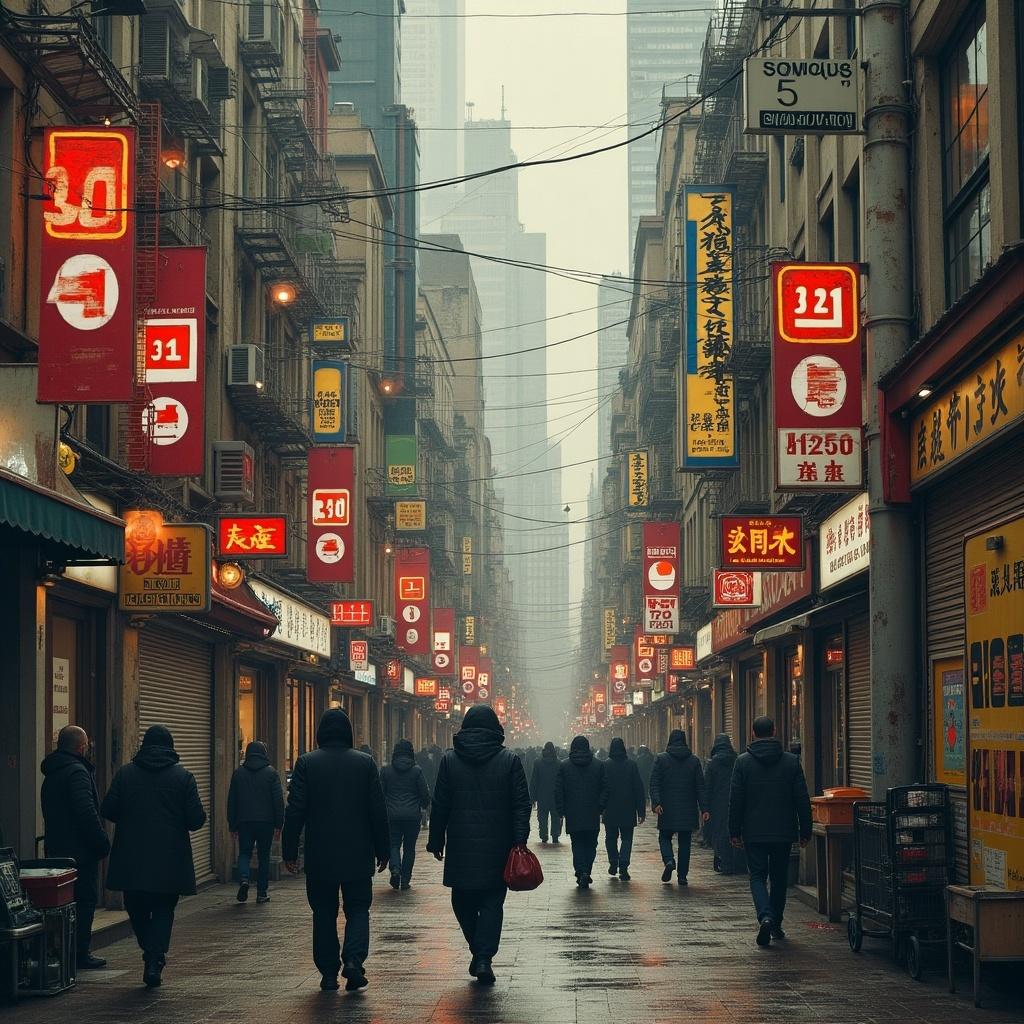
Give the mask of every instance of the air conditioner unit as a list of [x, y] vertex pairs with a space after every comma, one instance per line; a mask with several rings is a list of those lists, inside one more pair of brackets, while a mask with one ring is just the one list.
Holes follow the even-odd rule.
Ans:
[[279, 4], [270, 0], [250, 0], [245, 26], [245, 41], [268, 43], [277, 52], [281, 51], [282, 31], [282, 13]]
[[142, 79], [167, 79], [171, 78], [174, 56], [174, 47], [172, 41], [172, 31], [170, 21], [165, 17], [148, 16], [141, 19], [141, 29], [139, 59], [139, 71]]
[[254, 451], [247, 443], [240, 441], [221, 441], [213, 443], [214, 498], [222, 502], [252, 504], [254, 500]]
[[261, 390], [264, 383], [264, 353], [259, 347], [250, 344], [228, 345], [226, 353], [226, 383], [228, 387], [254, 387]]
[[377, 635], [394, 639], [396, 633], [396, 622], [391, 616], [381, 615], [378, 616]]
[[234, 69], [223, 67], [210, 67], [208, 71], [209, 83], [209, 100], [214, 103], [226, 101], [237, 97], [238, 85], [237, 73]]

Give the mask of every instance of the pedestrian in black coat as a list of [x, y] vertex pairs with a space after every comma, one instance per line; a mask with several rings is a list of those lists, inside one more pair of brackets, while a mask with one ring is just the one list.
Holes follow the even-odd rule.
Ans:
[[555, 801], [555, 791], [560, 762], [553, 742], [547, 741], [539, 758], [535, 760], [530, 778], [530, 792], [531, 800], [537, 809], [539, 833], [542, 843], [547, 843], [550, 836], [553, 842], [558, 843], [562, 828], [562, 820], [558, 812]]
[[52, 858], [74, 858], [78, 870], [74, 893], [76, 905], [77, 965], [80, 969], [96, 969], [106, 966], [106, 961], [91, 954], [91, 931], [99, 896], [98, 863], [110, 853], [110, 843], [99, 814], [99, 802], [95, 779], [95, 768], [88, 758], [89, 740], [85, 730], [69, 724], [59, 731], [57, 748], [42, 761], [41, 770], [44, 777], [40, 796], [44, 825], [44, 848], [46, 856]]
[[560, 765], [556, 783], [556, 806], [560, 815], [565, 819], [566, 829], [571, 838], [574, 868], [578, 888], [587, 889], [592, 883], [592, 872], [600, 826], [600, 818], [608, 799], [604, 764], [596, 759], [586, 737], [577, 735], [572, 741], [568, 760]]
[[394, 746], [391, 764], [381, 770], [381, 782], [388, 814], [390, 837], [390, 855], [389, 860], [392, 888], [408, 890], [410, 886], [422, 816], [430, 802], [430, 794], [424, 771], [414, 758], [412, 742], [400, 739]]
[[[318, 749], [299, 756], [291, 777], [282, 840], [282, 857], [289, 872], [297, 873], [300, 835], [305, 831], [304, 856], [307, 898], [313, 914], [313, 958], [322, 976], [321, 989], [337, 990], [339, 969], [346, 980], [347, 991], [365, 987], [367, 981], [364, 966], [369, 950], [369, 917], [374, 869], [382, 872], [387, 865], [389, 849], [388, 817], [376, 765], [370, 756], [354, 749], [351, 723], [343, 708], [331, 708], [322, 715], [316, 735]], [[339, 948], [337, 925], [340, 887], [346, 920], [343, 947]]]
[[607, 792], [607, 802], [603, 815], [606, 849], [609, 861], [608, 874], [614, 876], [617, 872], [623, 881], [630, 880], [629, 867], [635, 826], [645, 820], [646, 804], [645, 790], [636, 763], [628, 758], [624, 742], [620, 737], [611, 739], [608, 761], [604, 764]]
[[723, 733], [716, 736], [706, 770], [706, 785], [708, 796], [708, 809], [711, 816], [707, 826], [714, 853], [714, 870], [726, 874], [732, 874], [745, 868], [742, 852], [731, 845], [729, 830], [729, 809], [732, 775], [737, 756], [729, 737]]
[[811, 805], [805, 777], [799, 760], [794, 754], [785, 752], [775, 735], [774, 722], [765, 715], [753, 722], [753, 741], [736, 761], [732, 776], [729, 812], [729, 832], [733, 845], [742, 845], [746, 853], [752, 895], [758, 920], [757, 944], [767, 947], [773, 938], [785, 939], [782, 925], [788, 884], [790, 851], [794, 841], [806, 847], [812, 835]]
[[645, 794], [649, 794], [651, 776], [653, 769], [655, 758], [649, 748], [645, 745], [641, 745], [638, 749], [636, 759], [639, 772], [645, 788]]
[[665, 867], [662, 876], [662, 882], [669, 882], [677, 866], [673, 848], [673, 837], [678, 835], [678, 883], [683, 886], [688, 884], [687, 878], [690, 859], [692, 834], [708, 816], [704, 776], [700, 759], [693, 755], [687, 744], [685, 733], [678, 729], [672, 731], [665, 751], [655, 759], [650, 782], [650, 799], [653, 810], [658, 815], [659, 845]]
[[227, 799], [227, 814], [230, 834], [238, 839], [238, 855], [237, 872], [239, 881], [238, 902], [246, 902], [248, 896], [253, 846], [257, 848], [258, 865], [257, 878], [257, 904], [269, 902], [268, 892], [271, 846], [275, 836], [279, 839], [284, 817], [284, 801], [280, 775], [270, 763], [266, 745], [259, 741], [252, 741], [247, 745], [242, 765], [233, 772]]
[[435, 787], [427, 850], [445, 863], [443, 884], [452, 889], [452, 906], [472, 954], [469, 972], [483, 984], [492, 984], [495, 978], [491, 961], [498, 951], [507, 889], [504, 880], [504, 868], [513, 847], [526, 845], [530, 828], [530, 795], [520, 758], [504, 748], [504, 732], [495, 712], [488, 705], [476, 704], [469, 709], [454, 740], [454, 748], [442, 758]]
[[147, 729], [140, 749], [130, 763], [119, 768], [101, 805], [101, 815], [116, 824], [106, 883], [108, 888], [124, 892], [124, 904], [145, 961], [143, 980], [147, 987], [160, 986], [173, 926], [174, 913], [179, 897], [197, 892], [190, 833], [200, 830], [206, 822], [206, 813], [202, 805], [194, 776], [180, 764], [169, 729], [157, 724]]

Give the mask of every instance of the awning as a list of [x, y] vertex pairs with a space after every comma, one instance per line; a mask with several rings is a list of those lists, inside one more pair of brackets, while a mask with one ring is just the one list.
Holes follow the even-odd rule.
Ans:
[[253, 639], [265, 639], [277, 629], [279, 621], [255, 595], [245, 582], [238, 587], [230, 590], [222, 587], [214, 575], [211, 587], [211, 609], [207, 616], [212, 621], [229, 629], [237, 635]]
[[755, 632], [753, 639], [754, 645], [760, 645], [806, 628], [810, 625], [813, 618], [824, 612], [858, 600], [858, 595], [847, 597], [811, 608], [801, 614], [763, 628]]
[[55, 557], [69, 564], [104, 561], [115, 563], [124, 563], [124, 522], [120, 519], [73, 500], [0, 468], [0, 524], [36, 537], [56, 548]]

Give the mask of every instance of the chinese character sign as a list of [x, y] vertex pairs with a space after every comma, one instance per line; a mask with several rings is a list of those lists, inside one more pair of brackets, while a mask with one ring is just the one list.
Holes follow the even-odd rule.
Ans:
[[154, 511], [127, 511], [125, 515], [126, 561], [119, 569], [119, 609], [130, 612], [204, 612], [210, 608], [211, 575], [211, 537], [209, 528], [203, 525], [164, 523], [160, 514]]
[[435, 675], [444, 678], [450, 678], [456, 674], [455, 655], [455, 613], [453, 608], [434, 608], [432, 627], [432, 665]]
[[649, 503], [649, 455], [646, 449], [627, 452], [627, 472], [628, 506], [632, 508], [646, 508]]
[[670, 648], [669, 655], [669, 669], [673, 671], [688, 671], [696, 668], [697, 660], [697, 651], [695, 646], [691, 645], [678, 645]]
[[616, 645], [611, 648], [609, 666], [609, 679], [613, 700], [624, 699], [627, 691], [630, 678], [630, 648], [625, 645]]
[[56, 403], [118, 403], [131, 401], [136, 380], [135, 263], [135, 134], [133, 128], [46, 128], [43, 136], [42, 185], [37, 189], [48, 196], [42, 204], [42, 237], [40, 251], [40, 293], [38, 401]]
[[779, 489], [805, 489], [842, 490], [862, 486], [862, 402], [859, 267], [848, 264], [773, 263], [772, 268], [774, 310], [773, 367], [774, 424], [776, 432], [776, 484]]
[[643, 538], [642, 579], [644, 602], [644, 628], [646, 633], [673, 634], [679, 630], [679, 555], [680, 527], [677, 521], [664, 522], [648, 522], [643, 524]]
[[431, 677], [416, 677], [414, 681], [414, 696], [424, 698], [437, 698], [439, 691], [438, 679]]
[[368, 629], [373, 626], [374, 618], [374, 608], [372, 600], [343, 600], [331, 602], [331, 625], [345, 628]]
[[459, 649], [459, 690], [463, 703], [475, 703], [478, 699], [478, 685], [479, 653], [477, 647], [462, 645]]
[[633, 682], [640, 686], [653, 687], [653, 679], [656, 672], [656, 646], [650, 642], [650, 638], [638, 630], [635, 633], [633, 647]]
[[423, 532], [426, 528], [426, 501], [395, 501], [395, 529], [401, 532]]
[[493, 663], [492, 659], [480, 656], [478, 661], [477, 682], [477, 699], [480, 701], [486, 701], [490, 699], [493, 680]]
[[307, 497], [307, 577], [310, 582], [354, 582], [354, 518], [352, 497], [354, 484], [354, 450], [350, 447], [335, 446], [312, 448], [308, 452]]
[[396, 645], [411, 654], [430, 654], [432, 641], [430, 627], [430, 552], [426, 547], [396, 548], [394, 556], [395, 602], [397, 629]]
[[417, 490], [417, 438], [412, 435], [387, 435], [385, 439], [386, 459], [386, 495], [393, 496], [415, 495]]
[[724, 516], [719, 518], [720, 540], [720, 562], [723, 569], [797, 570], [804, 567], [803, 521], [801, 516], [756, 516]]
[[286, 558], [288, 554], [288, 521], [286, 515], [225, 514], [218, 516], [215, 536], [217, 557], [223, 559], [251, 559]]
[[739, 469], [736, 435], [734, 381], [730, 368], [734, 338], [734, 271], [733, 190], [729, 187], [685, 186], [685, 298], [683, 314], [684, 334], [684, 385], [682, 391], [682, 467], [688, 470], [713, 468]]
[[362, 640], [351, 640], [349, 646], [349, 667], [352, 672], [368, 672], [370, 666], [368, 641]]
[[476, 623], [476, 617], [472, 615], [467, 615], [464, 619], [464, 640], [466, 644], [471, 646], [476, 644], [476, 633], [475, 629]]
[[761, 605], [761, 576], [759, 572], [714, 569], [713, 574], [713, 607], [736, 607], [755, 608]]
[[868, 568], [870, 557], [870, 516], [868, 493], [864, 492], [847, 503], [821, 523], [819, 530], [819, 589], [824, 590]]
[[462, 569], [463, 575], [472, 575], [473, 569], [472, 538], [465, 535], [462, 539], [461, 551], [462, 549]]
[[346, 382], [347, 366], [342, 361], [320, 359], [312, 361], [312, 379], [310, 419], [314, 444], [340, 444], [346, 440], [346, 424], [347, 414], [346, 405], [347, 389]]
[[603, 648], [606, 653], [615, 645], [617, 632], [617, 613], [615, 608], [605, 608], [603, 611]]

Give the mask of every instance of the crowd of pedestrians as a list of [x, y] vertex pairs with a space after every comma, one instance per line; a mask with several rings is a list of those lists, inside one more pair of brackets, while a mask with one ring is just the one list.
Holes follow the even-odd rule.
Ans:
[[[253, 849], [257, 855], [257, 903], [268, 903], [271, 843], [279, 837], [283, 864], [293, 874], [303, 867], [313, 922], [313, 957], [324, 991], [337, 990], [342, 976], [349, 992], [366, 987], [374, 874], [389, 870], [393, 889], [410, 889], [421, 828], [429, 820], [426, 851], [444, 863], [443, 884], [450, 889], [453, 912], [470, 950], [469, 973], [483, 984], [493, 984], [506, 896], [505, 865], [513, 848], [526, 846], [534, 807], [541, 841], [558, 843], [564, 827], [570, 838], [576, 885], [583, 891], [591, 887], [602, 823], [610, 877], [629, 882], [634, 831], [651, 809], [656, 816], [664, 882], [687, 886], [693, 836], [703, 828], [717, 871], [728, 874], [747, 869], [757, 922], [756, 942], [763, 946], [784, 938], [783, 922], [792, 843], [811, 839], [810, 799], [799, 758], [783, 750], [769, 718], [755, 719], [751, 744], [738, 758], [727, 735], [717, 736], [707, 766], [691, 751], [682, 730], [673, 730], [663, 753], [627, 749], [621, 737], [595, 753], [585, 735], [572, 739], [567, 757], [549, 741], [542, 750], [510, 751], [499, 718], [488, 705], [469, 708], [450, 750], [415, 750], [407, 739], [396, 743], [389, 763], [379, 770], [368, 748], [355, 749], [351, 721], [341, 708], [325, 711], [317, 731], [317, 749], [300, 756], [293, 767], [286, 805], [280, 779], [263, 743], [251, 742], [231, 781], [227, 803], [228, 827], [238, 843], [238, 902], [248, 900]], [[110, 853], [106, 885], [122, 894], [143, 959], [145, 986], [161, 985], [178, 899], [197, 891], [190, 836], [207, 822], [194, 777], [179, 762], [170, 731], [156, 724], [147, 730], [137, 755], [117, 772], [105, 797], [99, 801], [86, 733], [74, 725], [60, 731], [56, 749], [42, 763], [46, 856], [74, 858], [78, 865], [78, 967], [86, 969], [106, 966], [91, 950], [91, 927], [98, 896], [99, 863]], [[113, 844], [109, 844], [103, 818], [115, 824]], [[343, 941], [338, 936], [339, 903], [345, 914]]]

